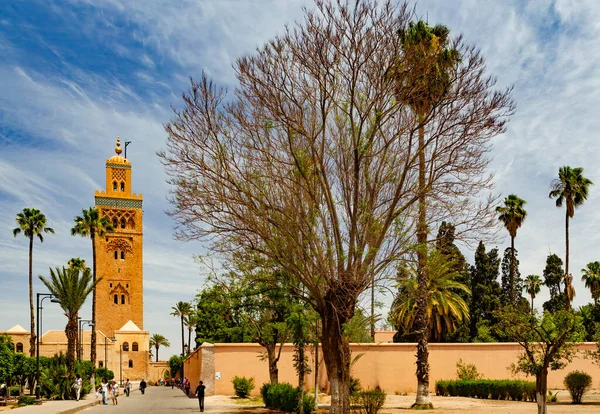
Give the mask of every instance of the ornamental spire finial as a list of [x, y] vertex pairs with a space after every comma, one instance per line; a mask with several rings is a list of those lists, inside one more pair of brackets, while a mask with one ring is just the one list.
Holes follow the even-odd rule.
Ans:
[[118, 136], [117, 138], [115, 152], [118, 155], [120, 155], [122, 151], [121, 147], [120, 149], [121, 144], [120, 141], [120, 137]]

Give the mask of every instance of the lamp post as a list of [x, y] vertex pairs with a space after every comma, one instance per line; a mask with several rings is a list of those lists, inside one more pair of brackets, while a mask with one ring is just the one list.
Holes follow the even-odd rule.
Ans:
[[83, 341], [84, 337], [82, 329], [82, 325], [87, 324], [87, 326], [92, 326], [93, 328], [94, 324], [92, 320], [85, 320], [81, 319], [79, 320], [78, 329], [79, 327], [78, 334], [79, 343], [78, 352], [78, 360], [81, 361], [83, 356]]
[[40, 396], [41, 389], [40, 382], [39, 355], [40, 333], [40, 310], [42, 310], [43, 300], [47, 298], [51, 298], [51, 303], [61, 303], [53, 294], [47, 293], [37, 293], [36, 296], [37, 323], [36, 324], [37, 329], [36, 332], [36, 395], [35, 404], [41, 404], [42, 402]]
[[122, 387], [122, 344], [120, 344], [120, 377], [119, 386]]
[[[104, 339], [105, 349], [105, 354], [104, 365], [105, 369], [108, 369], [107, 354], [107, 341], [108, 337], [106, 335]], [[116, 336], [115, 338], [114, 334], [112, 338], [110, 338], [113, 343], [117, 341]]]

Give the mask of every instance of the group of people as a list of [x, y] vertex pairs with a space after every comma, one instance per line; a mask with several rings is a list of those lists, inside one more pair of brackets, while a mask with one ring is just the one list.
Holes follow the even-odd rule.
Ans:
[[[106, 378], [103, 378], [101, 383], [97, 390], [97, 392], [101, 394], [102, 398], [102, 404], [106, 405], [108, 404], [107, 399], [110, 397], [112, 401], [113, 405], [118, 405], [119, 388], [119, 384], [113, 380], [108, 382]], [[128, 377], [125, 383], [123, 388], [126, 396], [129, 397], [131, 390], [131, 383]], [[146, 385], [144, 379], [140, 383], [140, 389], [143, 395]], [[79, 390], [76, 389], [77, 393], [77, 399], [79, 399]], [[79, 374], [78, 376], [77, 376], [80, 381]]]

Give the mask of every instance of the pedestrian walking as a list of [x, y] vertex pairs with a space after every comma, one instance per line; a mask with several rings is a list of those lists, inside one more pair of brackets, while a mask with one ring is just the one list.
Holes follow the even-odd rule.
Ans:
[[76, 401], [79, 401], [80, 399], [80, 395], [82, 387], [82, 380], [80, 375], [78, 374], [77, 373], [75, 382], [73, 383], [73, 387], [75, 391], [76, 395]]
[[106, 379], [107, 378], [103, 378], [101, 382], [99, 389], [98, 387], [98, 392], [100, 392], [102, 396], [102, 403], [103, 405], [107, 405], [108, 391], [108, 383]]
[[114, 405], [118, 405], [119, 387], [119, 385], [113, 380], [111, 384], [111, 397], [113, 404]]
[[131, 384], [129, 378], [127, 378], [125, 385], [125, 393], [128, 398], [130, 396]]
[[199, 404], [200, 412], [204, 412], [204, 406], [205, 388], [207, 388], [203, 385], [203, 381], [199, 381], [199, 385], [196, 387], [195, 394], [197, 396]]
[[190, 381], [185, 376], [184, 383], [184, 388], [186, 396], [190, 397], [189, 396], [189, 392], [191, 387]]
[[141, 392], [142, 395], [145, 394], [145, 390], [147, 386], [147, 385], [144, 379], [142, 379], [140, 383], [139, 388]]

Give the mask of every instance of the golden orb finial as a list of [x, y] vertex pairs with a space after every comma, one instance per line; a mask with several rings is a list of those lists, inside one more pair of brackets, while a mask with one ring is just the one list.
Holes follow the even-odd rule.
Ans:
[[120, 149], [121, 144], [120, 141], [120, 137], [118, 136], [117, 138], [115, 152], [118, 155], [120, 155], [122, 151], [121, 147]]

